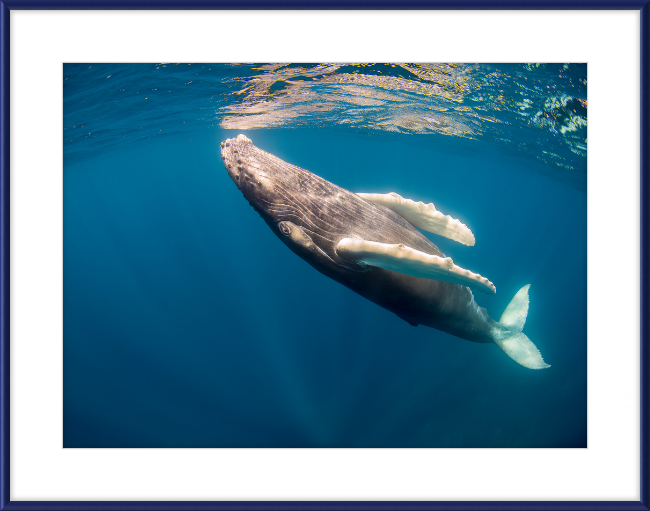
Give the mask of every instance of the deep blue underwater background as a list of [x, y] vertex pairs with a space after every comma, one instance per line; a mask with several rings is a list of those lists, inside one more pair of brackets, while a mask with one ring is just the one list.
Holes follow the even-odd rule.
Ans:
[[[406, 69], [385, 67], [290, 68], [218, 65], [64, 65], [64, 447], [587, 447], [586, 66], [486, 66]], [[468, 225], [477, 239], [473, 248], [427, 234], [456, 264], [488, 277], [498, 288], [495, 296], [474, 292], [476, 299], [496, 321], [521, 286], [530, 283], [530, 309], [524, 331], [552, 367], [537, 372], [519, 366], [494, 345], [472, 343], [423, 326], [414, 327], [312, 269], [278, 240], [229, 179], [219, 155], [219, 142], [244, 132], [257, 146], [354, 192], [396, 193], [430, 203]], [[426, 86], [414, 91], [405, 81]]]

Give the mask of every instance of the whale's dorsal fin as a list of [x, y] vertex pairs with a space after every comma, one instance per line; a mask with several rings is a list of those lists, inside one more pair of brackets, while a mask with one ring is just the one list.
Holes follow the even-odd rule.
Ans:
[[453, 240], [469, 246], [474, 246], [475, 240], [473, 233], [469, 228], [458, 220], [439, 212], [432, 203], [426, 204], [403, 198], [395, 192], [387, 194], [379, 194], [357, 193], [360, 197], [371, 202], [385, 206], [401, 216], [414, 226]]
[[344, 258], [352, 259], [361, 264], [377, 267], [417, 277], [428, 278], [463, 285], [490, 294], [496, 294], [496, 288], [489, 280], [479, 275], [459, 267], [448, 257], [444, 258], [419, 251], [402, 244], [388, 244], [350, 238], [344, 238], [337, 243], [336, 250], [338, 255]]
[[398, 317], [406, 322], [412, 326], [416, 327], [420, 324], [412, 320], [398, 314], [397, 315]]

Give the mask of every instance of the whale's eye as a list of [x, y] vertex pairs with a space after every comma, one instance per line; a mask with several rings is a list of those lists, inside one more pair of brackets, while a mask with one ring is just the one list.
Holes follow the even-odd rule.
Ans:
[[278, 226], [281, 232], [285, 235], [289, 235], [291, 231], [289, 227], [286, 223], [287, 222], [281, 222]]

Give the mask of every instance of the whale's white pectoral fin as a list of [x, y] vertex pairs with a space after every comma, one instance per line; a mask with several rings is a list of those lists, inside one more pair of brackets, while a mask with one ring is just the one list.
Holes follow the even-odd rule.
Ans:
[[463, 285], [490, 294], [496, 294], [496, 288], [489, 280], [477, 274], [461, 268], [454, 264], [451, 258], [445, 258], [425, 253], [406, 246], [402, 244], [387, 244], [351, 238], [344, 238], [337, 243], [336, 251], [341, 257], [355, 260], [360, 263], [385, 269], [417, 277], [433, 279]]
[[399, 194], [392, 192], [388, 194], [379, 194], [357, 193], [360, 197], [371, 202], [385, 206], [401, 216], [414, 226], [469, 246], [474, 246], [475, 240], [473, 233], [469, 228], [458, 220], [439, 212], [432, 203], [426, 204], [403, 198]]

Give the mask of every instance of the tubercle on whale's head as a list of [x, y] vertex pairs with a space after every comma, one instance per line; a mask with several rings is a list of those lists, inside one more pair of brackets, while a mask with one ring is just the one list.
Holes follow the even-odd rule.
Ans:
[[250, 204], [261, 214], [268, 214], [267, 204], [275, 202], [275, 188], [274, 183], [258, 160], [259, 150], [253, 144], [251, 140], [241, 133], [238, 137], [221, 142], [221, 156], [228, 174]]
[[221, 157], [229, 175], [238, 187], [240, 187], [241, 178], [245, 170], [243, 150], [244, 151], [247, 145], [253, 146], [251, 140], [245, 137], [242, 133], [235, 138], [222, 141], [220, 145], [221, 151]]

